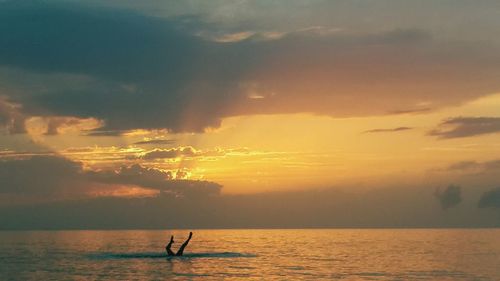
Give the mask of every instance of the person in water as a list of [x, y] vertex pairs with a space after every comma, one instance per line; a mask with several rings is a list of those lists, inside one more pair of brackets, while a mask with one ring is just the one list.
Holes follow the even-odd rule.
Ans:
[[178, 253], [174, 253], [171, 249], [171, 245], [174, 243], [174, 239], [173, 235], [172, 235], [169, 243], [167, 244], [165, 249], [166, 249], [168, 256], [182, 256], [185, 248], [188, 244], [190, 240], [192, 237], [192, 232], [190, 232], [189, 235], [188, 239], [183, 243], [177, 252]]

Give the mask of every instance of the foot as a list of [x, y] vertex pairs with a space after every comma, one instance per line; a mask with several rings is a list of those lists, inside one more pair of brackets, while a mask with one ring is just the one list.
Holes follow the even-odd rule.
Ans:
[[170, 243], [174, 243], [174, 237], [172, 234], [171, 238]]
[[189, 235], [188, 239], [192, 239], [191, 238], [193, 234], [194, 233], [190, 232]]

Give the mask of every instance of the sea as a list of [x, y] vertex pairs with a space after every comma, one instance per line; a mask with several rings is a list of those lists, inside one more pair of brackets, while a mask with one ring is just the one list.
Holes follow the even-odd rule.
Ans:
[[193, 230], [193, 236], [182, 257], [167, 257], [165, 251], [165, 245], [174, 234], [174, 252], [183, 243], [190, 230], [49, 231], [0, 231], [0, 280], [309, 280], [500, 280], [500, 229], [279, 229], [240, 229], [234, 230]]

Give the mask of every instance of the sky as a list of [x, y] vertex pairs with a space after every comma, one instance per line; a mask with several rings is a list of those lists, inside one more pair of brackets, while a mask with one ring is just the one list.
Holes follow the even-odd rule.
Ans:
[[119, 228], [344, 227], [500, 227], [500, 37], [500, 2], [485, 0], [402, 1], [398, 0], [360, 1], [292, 0], [262, 1], [196, 0], [94, 1], [72, 0], [18, 1], [0, 0], [0, 229]]

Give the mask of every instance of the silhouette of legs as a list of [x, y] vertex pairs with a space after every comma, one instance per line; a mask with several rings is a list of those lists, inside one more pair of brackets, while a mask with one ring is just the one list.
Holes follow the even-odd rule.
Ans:
[[183, 252], [185, 248], [188, 244], [189, 242], [192, 237], [192, 232], [190, 232], [189, 235], [188, 239], [183, 243], [176, 254], [176, 256], [182, 256], [183, 254]]
[[171, 246], [174, 242], [173, 236], [172, 234], [171, 239], [167, 246], [166, 245], [166, 249], [168, 256], [173, 256], [176, 254], [171, 250]]

